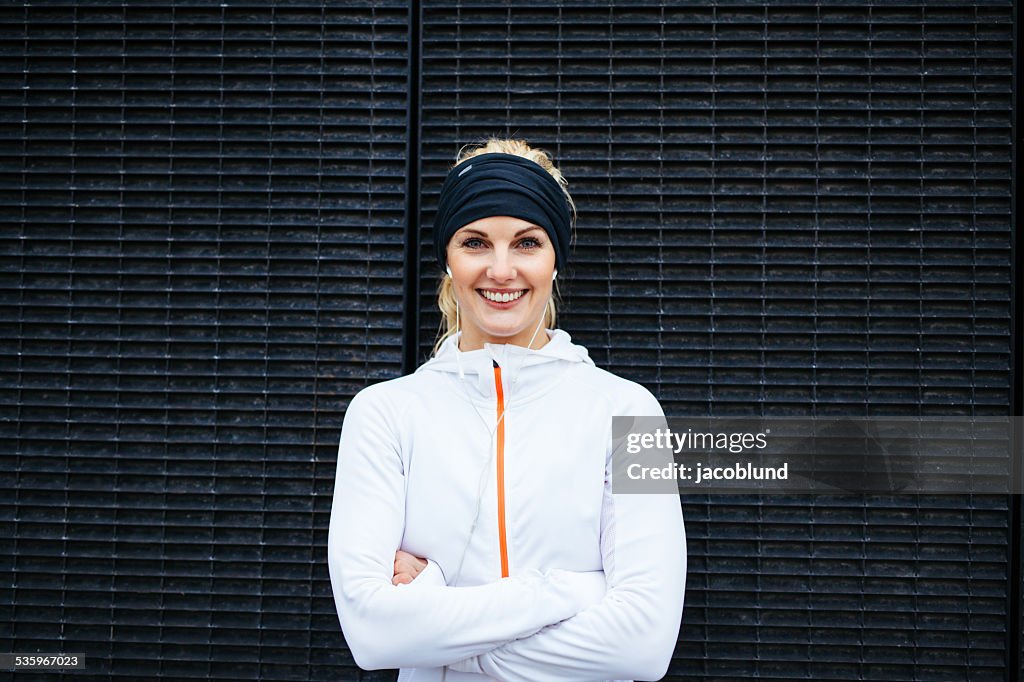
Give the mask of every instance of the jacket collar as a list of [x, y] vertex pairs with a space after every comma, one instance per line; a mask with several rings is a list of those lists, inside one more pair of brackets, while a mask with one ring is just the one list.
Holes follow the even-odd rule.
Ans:
[[[418, 368], [416, 372], [442, 372], [457, 382], [462, 382], [471, 397], [476, 400], [493, 400], [495, 394], [493, 366], [496, 361], [500, 368], [504, 387], [515, 385], [513, 392], [518, 399], [522, 399], [550, 386], [564, 370], [575, 364], [594, 364], [585, 347], [572, 343], [570, 334], [560, 329], [548, 329], [549, 342], [542, 347], [535, 350], [512, 344], [484, 344], [484, 348], [466, 352], [458, 350], [457, 344], [462, 332], [446, 339], [436, 355]], [[460, 380], [459, 369], [460, 362], [463, 376]]]

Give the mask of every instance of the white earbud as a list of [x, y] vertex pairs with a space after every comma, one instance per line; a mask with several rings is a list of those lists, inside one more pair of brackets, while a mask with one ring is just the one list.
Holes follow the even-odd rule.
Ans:
[[552, 279], [553, 282], [556, 279], [558, 272], [556, 268], [553, 272]]
[[449, 277], [451, 278], [453, 277], [451, 269], [449, 265], [446, 265], [446, 271]]

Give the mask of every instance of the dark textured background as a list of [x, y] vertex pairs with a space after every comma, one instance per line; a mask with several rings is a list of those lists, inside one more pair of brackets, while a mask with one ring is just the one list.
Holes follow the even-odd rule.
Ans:
[[[74, 678], [391, 679], [394, 673], [360, 673], [344, 646], [330, 591], [325, 551], [338, 434], [348, 400], [363, 386], [409, 372], [428, 355], [439, 322], [433, 301], [438, 272], [427, 239], [440, 183], [460, 146], [492, 134], [520, 136], [554, 154], [581, 212], [560, 323], [605, 368], [649, 386], [670, 414], [998, 415], [1020, 413], [1019, 324], [1014, 308], [1015, 10], [1011, 2], [720, 2], [673, 8], [651, 3], [556, 3], [261, 2], [29, 3], [0, 6], [0, 552], [0, 650], [85, 652], [88, 670]], [[690, 563], [685, 620], [669, 679], [1020, 680], [1020, 499], [874, 496], [685, 497]]]

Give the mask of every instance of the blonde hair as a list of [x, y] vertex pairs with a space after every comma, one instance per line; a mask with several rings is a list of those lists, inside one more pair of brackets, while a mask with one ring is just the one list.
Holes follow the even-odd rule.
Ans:
[[[503, 153], [517, 155], [534, 161], [552, 175], [564, 193], [571, 211], [571, 231], [570, 244], [575, 240], [576, 206], [567, 188], [568, 183], [545, 150], [531, 147], [522, 139], [489, 137], [487, 141], [467, 150], [471, 145], [465, 145], [458, 154], [454, 167], [465, 161], [481, 154], [490, 153]], [[442, 316], [437, 339], [432, 354], [436, 355], [444, 341], [457, 332], [457, 302], [452, 281], [446, 274], [442, 274], [438, 287], [438, 296], [437, 303]], [[552, 296], [546, 304], [543, 323], [546, 328], [555, 328], [558, 302], [560, 298], [556, 279], [553, 284]]]

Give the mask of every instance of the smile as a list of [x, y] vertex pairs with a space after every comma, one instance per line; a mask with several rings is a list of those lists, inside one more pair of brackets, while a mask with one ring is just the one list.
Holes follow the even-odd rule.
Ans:
[[493, 292], [481, 289], [477, 291], [485, 298], [490, 301], [498, 303], [506, 303], [515, 301], [522, 297], [528, 290], [520, 290], [513, 292]]

